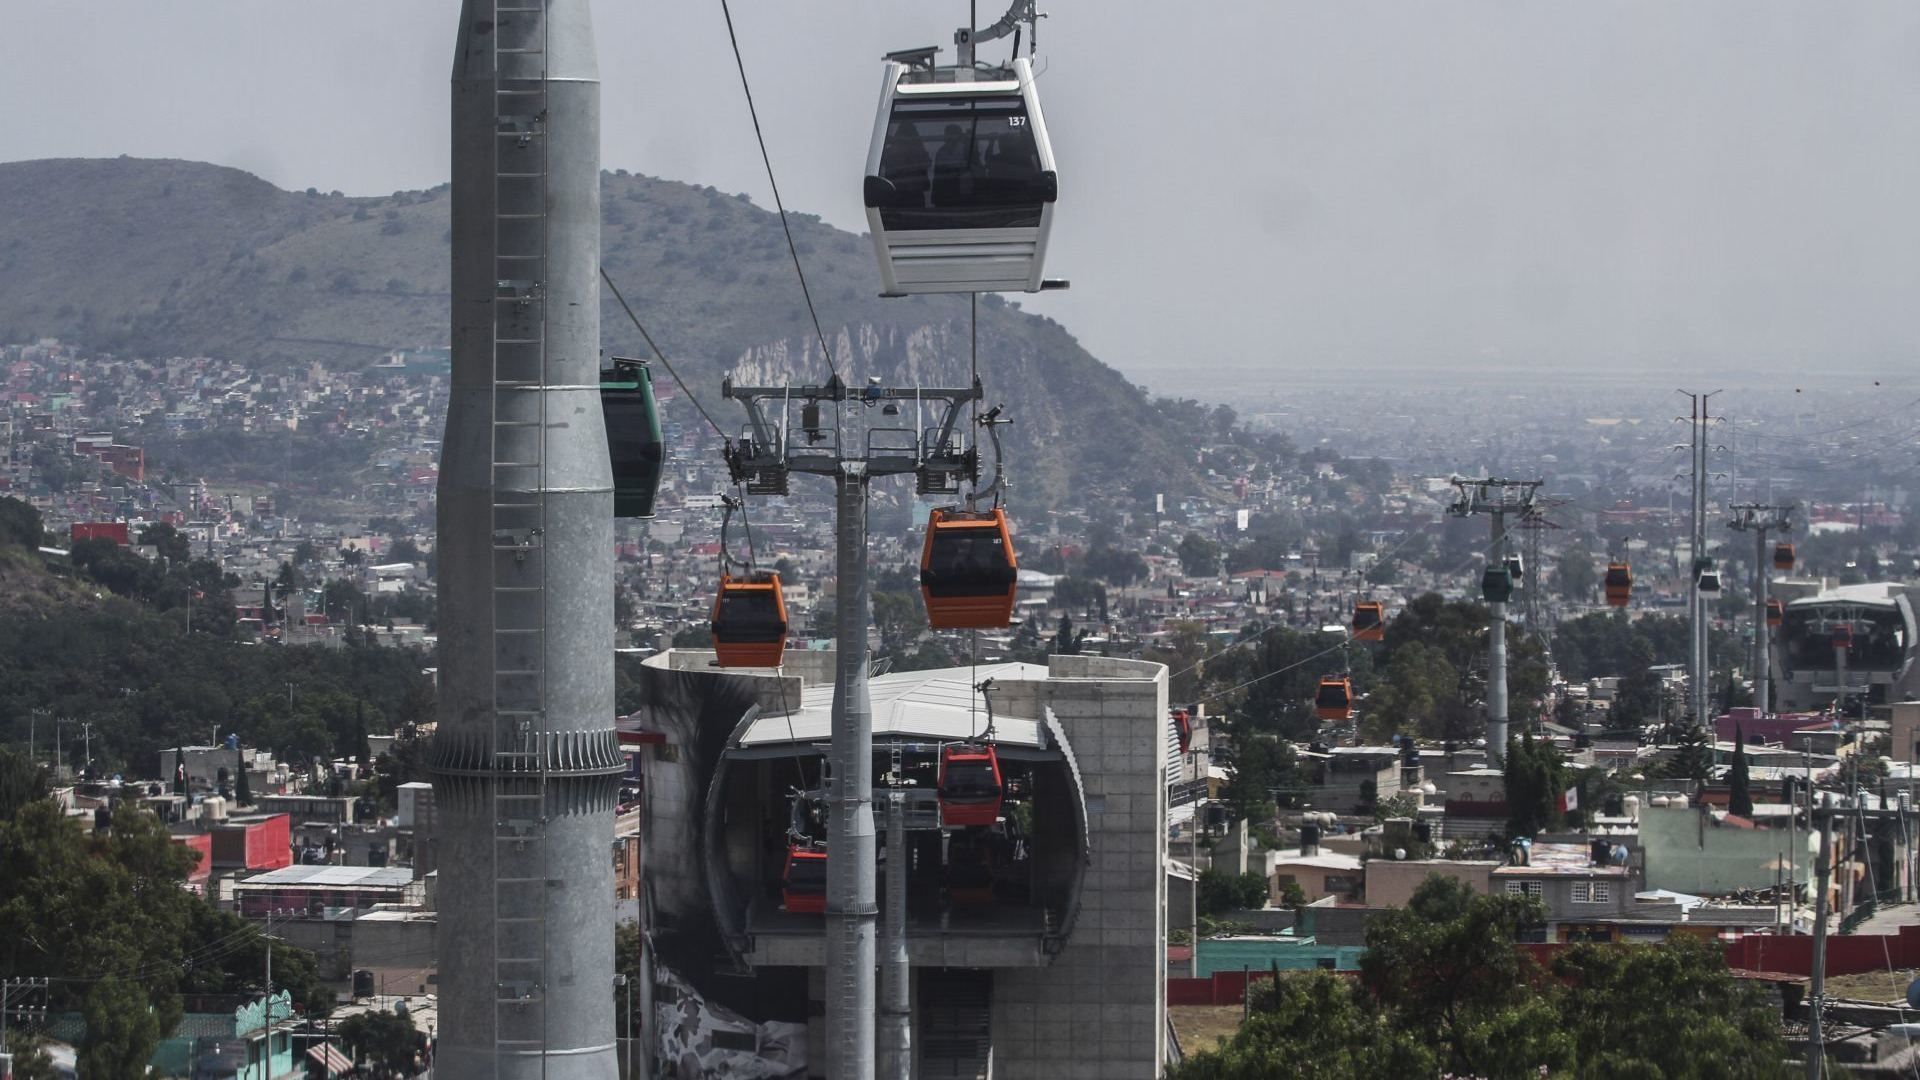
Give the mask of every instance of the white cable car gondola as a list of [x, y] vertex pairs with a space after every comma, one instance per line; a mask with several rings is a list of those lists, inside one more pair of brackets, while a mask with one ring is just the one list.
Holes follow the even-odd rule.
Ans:
[[1065, 287], [1065, 282], [1045, 281], [1041, 275], [1059, 182], [1029, 59], [1016, 58], [1001, 66], [972, 63], [972, 43], [987, 38], [1000, 23], [961, 42], [959, 66], [936, 67], [932, 48], [889, 54], [862, 193], [880, 267], [884, 295], [1038, 290]]

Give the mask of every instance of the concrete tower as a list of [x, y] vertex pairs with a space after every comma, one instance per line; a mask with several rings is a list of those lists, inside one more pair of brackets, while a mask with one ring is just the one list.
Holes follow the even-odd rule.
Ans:
[[438, 489], [440, 644], [439, 719], [432, 756], [441, 821], [439, 1069], [451, 1077], [613, 1080], [617, 1073], [612, 992], [612, 812], [620, 761], [613, 721], [612, 480], [598, 395], [599, 311], [599, 88], [588, 0], [466, 0], [461, 15], [452, 87], [452, 387]]

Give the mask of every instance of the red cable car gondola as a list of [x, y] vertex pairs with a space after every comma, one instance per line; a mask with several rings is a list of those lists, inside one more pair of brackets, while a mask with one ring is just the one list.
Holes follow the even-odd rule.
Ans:
[[999, 818], [1003, 788], [1003, 779], [994, 748], [991, 744], [960, 743], [942, 747], [937, 784], [942, 826], [992, 826]]
[[807, 847], [790, 846], [783, 871], [782, 886], [783, 907], [788, 912], [806, 914], [823, 914], [826, 908], [827, 852]]
[[711, 628], [718, 665], [722, 667], [778, 667], [781, 663], [788, 630], [787, 614], [778, 572], [762, 571], [737, 578], [723, 573], [711, 616]]
[[1784, 605], [1779, 599], [1769, 598], [1765, 604], [1765, 621], [1767, 626], [1771, 628], [1781, 627], [1784, 621]]
[[1351, 621], [1351, 628], [1355, 639], [1362, 641], [1384, 641], [1385, 616], [1383, 603], [1373, 601], [1362, 601], [1355, 604]]
[[1796, 550], [1793, 543], [1786, 541], [1781, 541], [1776, 544], [1773, 553], [1773, 562], [1775, 569], [1783, 572], [1792, 570], [1796, 563]]
[[1854, 638], [1852, 625], [1843, 623], [1834, 626], [1831, 632], [1831, 643], [1836, 649], [1851, 650]]
[[1171, 711], [1171, 719], [1175, 731], [1180, 752], [1184, 754], [1188, 752], [1191, 744], [1192, 730], [1191, 716], [1186, 709], [1176, 709]]
[[1628, 606], [1631, 596], [1633, 579], [1630, 565], [1626, 562], [1609, 562], [1604, 581], [1605, 598], [1608, 606], [1619, 607]]
[[921, 584], [930, 627], [935, 630], [1004, 628], [1012, 623], [1017, 579], [1017, 561], [1004, 511], [997, 509], [982, 512], [935, 508], [930, 515], [921, 564]]
[[1351, 718], [1352, 704], [1352, 689], [1350, 680], [1344, 676], [1325, 676], [1320, 679], [1316, 692], [1315, 701], [1316, 715], [1320, 721], [1343, 721]]

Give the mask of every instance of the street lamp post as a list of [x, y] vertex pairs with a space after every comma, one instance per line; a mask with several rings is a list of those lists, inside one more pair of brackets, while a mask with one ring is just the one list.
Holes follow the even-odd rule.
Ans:
[[631, 981], [625, 973], [617, 973], [612, 977], [615, 988], [625, 990], [625, 1010], [620, 1030], [624, 1032], [621, 1039], [619, 1056], [622, 1080], [628, 1080], [631, 1076], [631, 1056], [632, 990]]

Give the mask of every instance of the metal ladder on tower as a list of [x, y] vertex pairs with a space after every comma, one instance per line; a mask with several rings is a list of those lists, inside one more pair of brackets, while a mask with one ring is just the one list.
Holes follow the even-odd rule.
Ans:
[[540, 1077], [546, 1077], [546, 910], [549, 741], [546, 725], [547, 624], [544, 541], [546, 529], [546, 283], [548, 279], [547, 0], [494, 0], [494, 300], [490, 447], [493, 692], [491, 771], [495, 1077], [524, 1075], [520, 1069], [503, 1070], [503, 1063], [530, 1052], [540, 1053]]

